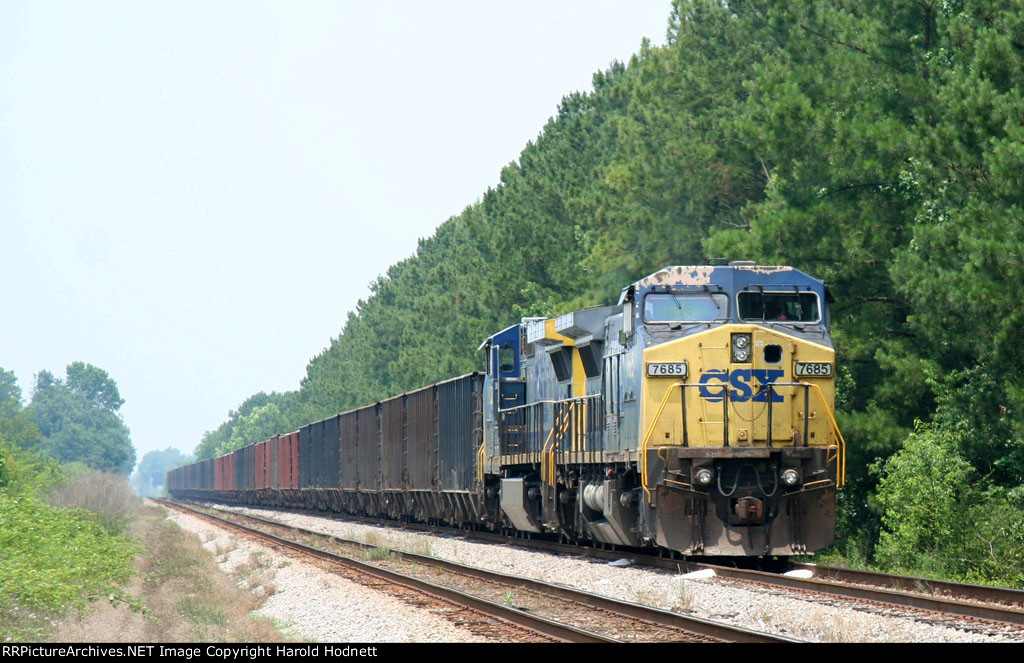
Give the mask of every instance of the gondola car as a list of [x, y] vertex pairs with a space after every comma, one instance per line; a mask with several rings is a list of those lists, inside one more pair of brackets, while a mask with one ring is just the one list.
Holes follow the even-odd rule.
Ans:
[[178, 498], [309, 508], [556, 536], [569, 541], [631, 547], [657, 547], [693, 556], [747, 556], [809, 554], [826, 546], [834, 539], [836, 492], [844, 482], [845, 447], [833, 415], [835, 366], [825, 285], [793, 268], [736, 261], [726, 266], [670, 266], [626, 287], [615, 305], [587, 309], [552, 318], [527, 318], [483, 340], [487, 371], [455, 378], [332, 417], [227, 455], [173, 471], [168, 480], [171, 494]]

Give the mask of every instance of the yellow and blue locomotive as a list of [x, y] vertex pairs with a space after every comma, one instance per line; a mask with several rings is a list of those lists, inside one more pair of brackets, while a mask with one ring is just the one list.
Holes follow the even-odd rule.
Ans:
[[623, 289], [618, 304], [570, 313], [551, 319], [526, 319], [485, 340], [489, 363], [483, 386], [484, 429], [477, 478], [486, 491], [489, 512], [499, 511], [519, 531], [557, 533], [571, 540], [590, 540], [621, 546], [660, 546], [689, 555], [801, 555], [826, 547], [834, 538], [836, 491], [844, 482], [844, 444], [833, 415], [835, 366], [825, 285], [793, 268], [735, 261], [727, 266], [667, 267]]
[[824, 284], [792, 268], [733, 263], [727, 266], [669, 267], [624, 288], [617, 304], [568, 313], [555, 318], [527, 318], [484, 340], [488, 369], [433, 384], [309, 424], [295, 431], [172, 471], [167, 484], [174, 497], [244, 504], [291, 507], [555, 535], [570, 541], [633, 547], [659, 547], [687, 555], [744, 556], [806, 554], [827, 546], [834, 538], [836, 490], [844, 483], [844, 445], [833, 416], [835, 368]]

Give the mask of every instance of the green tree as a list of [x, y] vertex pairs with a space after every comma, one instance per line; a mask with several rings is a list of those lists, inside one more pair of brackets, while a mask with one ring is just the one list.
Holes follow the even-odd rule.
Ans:
[[[273, 401], [288, 429], [428, 383], [482, 367], [478, 341], [525, 315], [551, 315], [613, 300], [622, 286], [663, 266], [734, 258], [792, 265], [825, 280], [835, 300], [831, 307], [838, 371], [838, 416], [848, 442], [849, 479], [839, 505], [840, 545], [855, 559], [871, 562], [876, 542], [886, 564], [924, 564], [965, 577], [964, 565], [945, 556], [942, 545], [958, 545], [982, 578], [1015, 577], [1024, 542], [987, 514], [999, 509], [1013, 525], [1024, 508], [1024, 314], [1019, 302], [1024, 282], [1024, 0], [966, 2], [674, 0], [664, 47], [642, 43], [636, 56], [595, 74], [592, 93], [567, 95], [542, 130], [500, 174], [500, 181], [379, 278], [325, 350], [310, 361], [299, 390], [275, 400], [258, 393], [202, 439], [203, 454], [268, 435], [252, 412]], [[921, 459], [943, 463], [970, 487], [935, 495], [955, 532], [934, 531], [914, 502], [900, 503]]]
[[254, 408], [250, 414], [239, 417], [234, 426], [229, 440], [217, 449], [216, 455], [223, 455], [248, 445], [266, 440], [277, 434], [287, 432], [285, 420], [276, 404], [272, 403]]
[[113, 379], [102, 369], [75, 361], [67, 367], [66, 380], [57, 379], [46, 370], [38, 374], [30, 408], [35, 423], [42, 437], [41, 448], [62, 463], [80, 461], [95, 469], [128, 475], [135, 463], [135, 450], [131, 443], [128, 429], [117, 411], [123, 403]]
[[193, 461], [193, 458], [174, 448], [170, 448], [160, 451], [152, 451], [145, 454], [140, 461], [132, 481], [140, 495], [146, 497], [154, 497], [167, 493], [162, 489], [166, 480], [166, 473], [170, 470]]
[[13, 371], [8, 371], [0, 368], [0, 404], [12, 399], [20, 405], [22, 393], [20, 388], [17, 384], [17, 380]]
[[[231, 450], [238, 447], [231, 447], [230, 442], [234, 436], [236, 440], [242, 438], [249, 440], [242, 445], [262, 441], [276, 434], [289, 432], [295, 430], [301, 425], [313, 420], [295, 405], [296, 392], [281, 393], [273, 392], [268, 395], [262, 391], [248, 398], [236, 409], [229, 411], [228, 419], [215, 430], [205, 432], [194, 452], [197, 460], [206, 460], [221, 454], [220, 448]], [[250, 434], [259, 435], [249, 426], [246, 432], [235, 435], [235, 429], [245, 420], [252, 416], [255, 411], [273, 403], [279, 416], [266, 426], [274, 429], [263, 437], [249, 439]], [[280, 413], [288, 413], [287, 417]]]
[[0, 369], [0, 439], [23, 449], [37, 447], [40, 442], [40, 433], [33, 422], [31, 414], [21, 405], [21, 391], [13, 372]]

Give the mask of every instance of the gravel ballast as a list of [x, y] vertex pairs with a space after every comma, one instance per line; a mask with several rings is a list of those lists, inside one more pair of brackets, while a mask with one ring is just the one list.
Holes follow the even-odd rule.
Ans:
[[[662, 570], [620, 566], [570, 556], [531, 551], [509, 545], [469, 542], [457, 536], [440, 536], [319, 517], [258, 509], [231, 509], [345, 539], [370, 540], [397, 550], [429, 551], [432, 556], [495, 571], [552, 582], [630, 602], [637, 602], [748, 628], [816, 642], [1024, 642], [1024, 629], [944, 621], [938, 624], [900, 611], [861, 606], [830, 598], [807, 599], [765, 588], [741, 585], [716, 578], [696, 579]], [[299, 638], [321, 641], [400, 642], [479, 642], [483, 639], [425, 610], [419, 610], [306, 563], [288, 560], [267, 551], [273, 558], [275, 590], [259, 612], [283, 624]], [[211, 551], [217, 551], [231, 535], [195, 517], [177, 514], [170, 516], [186, 530], [197, 533]], [[237, 547], [225, 556], [222, 566], [227, 572], [244, 562], [259, 545], [238, 541]]]
[[[254, 589], [258, 594], [270, 587], [269, 594], [257, 614], [274, 620], [285, 634], [302, 641], [335, 642], [483, 642], [487, 640], [453, 624], [427, 610], [407, 605], [385, 594], [350, 581], [317, 565], [281, 554], [197, 517], [173, 511], [169, 518], [185, 530], [197, 535], [205, 547], [215, 555], [220, 566], [227, 574], [238, 575], [255, 556], [265, 565], [264, 580]], [[243, 587], [251, 584], [250, 576], [246, 575], [238, 580]]]

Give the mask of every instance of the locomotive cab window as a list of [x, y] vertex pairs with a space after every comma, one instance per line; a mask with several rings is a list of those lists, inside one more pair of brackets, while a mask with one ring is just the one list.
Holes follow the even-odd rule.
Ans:
[[516, 355], [515, 350], [512, 346], [504, 345], [499, 347], [498, 360], [499, 369], [501, 373], [510, 373], [516, 371]]
[[728, 319], [728, 297], [724, 294], [698, 293], [650, 293], [644, 299], [643, 317], [645, 322], [707, 322]]
[[798, 323], [817, 323], [820, 319], [818, 296], [812, 292], [741, 292], [738, 297], [740, 319], [744, 321], [772, 321]]

